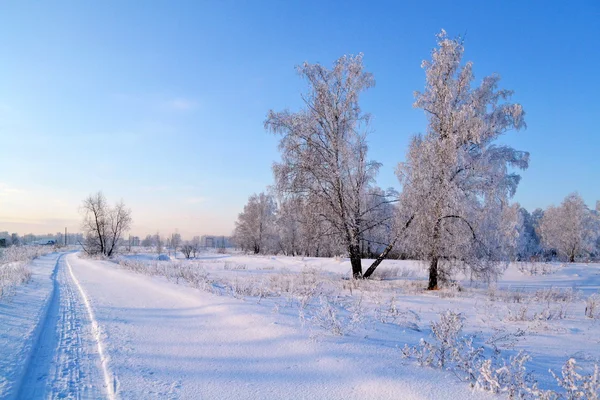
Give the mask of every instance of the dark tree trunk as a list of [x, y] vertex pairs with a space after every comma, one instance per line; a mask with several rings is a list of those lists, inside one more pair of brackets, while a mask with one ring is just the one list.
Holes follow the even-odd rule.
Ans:
[[362, 263], [360, 253], [360, 249], [358, 245], [349, 246], [350, 259], [352, 270], [352, 274], [354, 279], [360, 279], [363, 277], [362, 270]]
[[397, 240], [397, 236], [385, 249], [377, 258], [371, 265], [367, 270], [363, 276], [364, 278], [368, 278], [372, 275], [375, 270], [386, 257], [393, 248]]
[[430, 263], [429, 271], [429, 275], [428, 290], [437, 290], [438, 288], [438, 258], [433, 257]]
[[[401, 234], [397, 234], [392, 241], [377, 258], [367, 270], [363, 276], [365, 278], [369, 278], [380, 264], [384, 260], [395, 245]], [[414, 218], [414, 215], [408, 219], [403, 228], [402, 233], [410, 226]]]

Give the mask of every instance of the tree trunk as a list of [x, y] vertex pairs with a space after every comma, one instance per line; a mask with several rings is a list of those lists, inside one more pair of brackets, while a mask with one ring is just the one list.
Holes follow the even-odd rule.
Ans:
[[358, 245], [349, 245], [350, 261], [351, 262], [353, 278], [356, 279], [360, 279], [363, 277], [362, 270], [362, 265], [360, 253], [360, 249]]
[[368, 278], [372, 275], [375, 270], [386, 257], [393, 248], [398, 238], [397, 236], [384, 250], [371, 265], [364, 274], [363, 276], [364, 278]]
[[429, 277], [428, 290], [437, 290], [438, 288], [438, 258], [434, 257], [431, 261], [430, 263], [429, 272]]
[[363, 276], [365, 278], [369, 278], [380, 264], [384, 260], [395, 245], [400, 236], [400, 234], [404, 232], [411, 224], [414, 218], [413, 214], [407, 221], [404, 226], [401, 233], [397, 234], [392, 241], [377, 258], [367, 270]]

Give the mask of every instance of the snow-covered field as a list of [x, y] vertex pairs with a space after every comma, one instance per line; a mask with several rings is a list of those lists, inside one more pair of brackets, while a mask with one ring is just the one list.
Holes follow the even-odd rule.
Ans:
[[525, 368], [534, 374], [542, 389], [561, 390], [548, 370], [558, 373], [569, 358], [574, 358], [588, 375], [600, 360], [600, 310], [589, 310], [600, 287], [600, 264], [512, 264], [494, 288], [461, 280], [455, 288], [432, 292], [424, 292], [425, 272], [417, 261], [385, 261], [376, 274], [379, 279], [364, 281], [348, 280], [349, 262], [345, 259], [205, 254], [194, 260], [157, 261], [154, 254], [123, 255], [119, 263], [80, 258], [76, 253], [54, 254], [39, 257], [30, 264], [31, 282], [16, 289], [13, 296], [0, 302], [0, 398], [316, 398], [463, 399], [498, 398], [466, 383], [463, 371], [448, 363], [442, 369], [434, 362], [424, 368], [422, 339], [436, 347], [431, 327], [443, 315], [457, 315], [462, 327], [459, 339], [472, 338], [472, 348], [483, 347], [482, 356], [508, 360], [523, 350], [532, 356]]

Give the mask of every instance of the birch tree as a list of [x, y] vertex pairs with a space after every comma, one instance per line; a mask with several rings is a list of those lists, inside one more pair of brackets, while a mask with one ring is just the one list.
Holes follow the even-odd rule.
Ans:
[[[369, 131], [369, 114], [362, 112], [359, 102], [360, 94], [375, 85], [374, 77], [363, 69], [362, 55], [342, 57], [335, 62], [332, 70], [318, 64], [304, 63], [297, 71], [308, 83], [308, 91], [302, 98], [304, 106], [298, 113], [287, 110], [279, 112], [269, 111], [264, 127], [281, 137], [279, 145], [282, 161], [273, 165], [276, 187], [280, 193], [300, 197], [312, 202], [318, 211], [319, 220], [326, 222], [342, 242], [349, 256], [354, 278], [363, 276], [360, 248], [362, 234], [382, 221], [367, 221], [369, 190], [381, 164], [368, 159], [367, 135]], [[390, 200], [383, 197], [378, 204], [384, 204]], [[377, 202], [370, 207], [378, 207]]]
[[508, 200], [515, 192], [521, 176], [513, 172], [514, 168], [527, 169], [529, 154], [506, 146], [493, 144], [497, 138], [510, 129], [520, 130], [525, 127], [523, 107], [508, 101], [513, 92], [498, 88], [499, 75], [485, 77], [479, 86], [473, 87], [472, 62], [462, 63], [464, 49], [462, 39], [449, 39], [443, 29], [437, 37], [437, 46], [432, 52], [432, 60], [421, 63], [426, 76], [425, 91], [416, 93], [414, 107], [424, 110], [428, 120], [427, 133], [413, 137], [409, 147], [405, 162], [399, 164], [397, 174], [403, 189], [401, 196], [401, 211], [414, 219], [403, 241], [429, 264], [428, 290], [436, 289], [441, 281], [446, 280], [455, 268], [461, 268], [478, 278], [491, 279], [501, 266], [496, 262], [507, 257], [506, 251], [515, 239], [516, 209], [508, 207]]
[[594, 216], [588, 208], [579, 194], [573, 193], [566, 197], [559, 207], [550, 206], [544, 213], [540, 226], [540, 231], [543, 243], [547, 248], [556, 250], [561, 256], [566, 258], [570, 262], [575, 262], [576, 258], [584, 255], [593, 251], [598, 234]]

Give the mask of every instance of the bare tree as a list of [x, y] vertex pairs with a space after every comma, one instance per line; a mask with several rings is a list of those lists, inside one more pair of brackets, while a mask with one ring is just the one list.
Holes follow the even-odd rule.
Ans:
[[594, 250], [596, 240], [598, 236], [597, 221], [593, 213], [586, 205], [580, 195], [576, 193], [572, 193], [565, 198], [561, 205], [557, 207], [551, 206], [545, 211], [540, 224], [540, 231], [543, 243], [547, 248], [556, 250], [562, 256], [567, 258], [569, 262], [575, 262], [576, 258]]
[[194, 248], [192, 243], [188, 241], [187, 241], [181, 246], [181, 250], [185, 257], [188, 259], [190, 258], [193, 252]]
[[437, 288], [439, 281], [445, 280], [454, 268], [463, 268], [477, 278], [491, 279], [498, 273], [501, 266], [497, 261], [505, 259], [515, 236], [518, 208], [508, 206], [508, 199], [514, 195], [520, 179], [510, 168], [527, 169], [529, 154], [493, 142], [509, 129], [518, 130], [525, 127], [522, 105], [503, 102], [511, 97], [512, 91], [497, 89], [499, 77], [495, 75], [484, 78], [480, 86], [473, 88], [472, 62], [461, 65], [464, 48], [461, 39], [449, 39], [443, 30], [438, 36], [438, 46], [432, 51], [432, 61], [424, 61], [422, 65], [426, 74], [425, 92], [416, 92], [414, 106], [424, 110], [428, 119], [427, 133], [412, 138], [405, 162], [399, 164], [397, 172], [403, 191], [401, 195], [401, 213], [414, 219], [403, 240], [418, 256], [429, 262], [429, 290]]
[[84, 242], [83, 246], [86, 252], [90, 254], [101, 254], [108, 257], [112, 256], [116, 249], [122, 237], [130, 228], [132, 220], [131, 215], [131, 210], [125, 206], [122, 201], [116, 203], [114, 207], [110, 207], [105, 197], [100, 191], [87, 197], [83, 202], [81, 210], [83, 217], [83, 222], [82, 227], [84, 234]]
[[301, 197], [313, 203], [320, 221], [325, 221], [331, 231], [343, 244], [349, 256], [354, 278], [362, 277], [362, 268], [360, 244], [363, 233], [382, 222], [367, 220], [371, 208], [391, 201], [385, 197], [376, 202], [368, 201], [369, 190], [381, 164], [367, 159], [367, 141], [369, 114], [361, 112], [358, 95], [375, 84], [372, 74], [364, 71], [361, 55], [338, 58], [331, 70], [321, 65], [304, 63], [298, 70], [299, 74], [308, 81], [309, 91], [302, 97], [305, 107], [296, 114], [287, 110], [280, 112], [269, 111], [265, 124], [266, 129], [282, 136], [279, 145], [282, 161], [274, 165], [276, 187], [280, 194]]
[[151, 247], [153, 244], [153, 239], [152, 235], [148, 235], [142, 240], [141, 245], [141, 246], [146, 247]]
[[194, 258], [196, 258], [197, 254], [200, 250], [201, 246], [201, 238], [198, 236], [194, 236], [191, 242], [190, 243], [192, 247], [192, 254]]
[[239, 214], [234, 233], [235, 241], [245, 250], [250, 250], [257, 254], [265, 251], [267, 246], [271, 245], [276, 215], [277, 207], [273, 196], [263, 193], [251, 195], [243, 211]]
[[156, 252], [159, 255], [161, 255], [163, 251], [164, 243], [163, 239], [161, 237], [159, 232], [158, 232], [153, 236], [153, 240]]
[[178, 232], [172, 234], [170, 240], [170, 244], [173, 249], [174, 253], [174, 257], [176, 258], [178, 249], [180, 246], [182, 241], [181, 236]]

